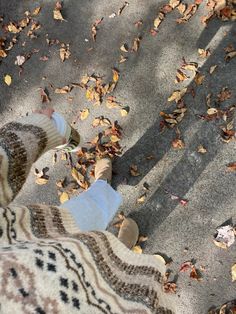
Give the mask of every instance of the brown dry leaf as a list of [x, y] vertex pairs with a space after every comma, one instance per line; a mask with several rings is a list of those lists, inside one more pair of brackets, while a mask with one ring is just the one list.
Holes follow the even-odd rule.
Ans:
[[58, 94], [66, 94], [70, 92], [72, 88], [73, 87], [71, 87], [67, 85], [61, 88], [56, 88], [54, 92]]
[[105, 118], [102, 116], [95, 118], [92, 124], [93, 127], [104, 126], [111, 126], [111, 123], [109, 119]]
[[137, 203], [140, 204], [144, 203], [147, 197], [146, 193], [142, 194], [137, 200]]
[[214, 115], [218, 113], [218, 109], [212, 107], [208, 109], [207, 112], [208, 115]]
[[176, 293], [177, 288], [177, 284], [173, 282], [165, 282], [163, 285], [164, 292], [167, 293]]
[[41, 10], [41, 7], [38, 7], [34, 9], [32, 13], [33, 16], [37, 16]]
[[205, 154], [207, 152], [206, 148], [203, 147], [203, 145], [199, 145], [197, 149], [198, 153]]
[[113, 70], [112, 68], [113, 76], [113, 80], [116, 84], [119, 79], [119, 71], [118, 70], [114, 68]]
[[123, 107], [120, 111], [121, 116], [124, 117], [128, 115], [129, 111], [129, 107]]
[[49, 103], [51, 101], [45, 89], [41, 88], [40, 89], [40, 94], [42, 103], [46, 103], [45, 102]]
[[209, 93], [206, 97], [206, 103], [207, 107], [209, 107], [210, 109], [211, 105], [211, 101], [212, 93]]
[[180, 0], [170, 0], [169, 3], [169, 4], [173, 9], [177, 7], [180, 3]]
[[141, 37], [136, 37], [134, 40], [132, 48], [132, 52], [137, 52], [140, 46]]
[[141, 20], [139, 20], [134, 23], [135, 27], [139, 27], [143, 25], [143, 21]]
[[173, 92], [172, 94], [168, 99], [169, 102], [174, 101], [177, 103], [178, 103], [185, 94], [187, 92], [187, 88], [183, 88], [182, 90], [178, 90]]
[[137, 245], [133, 247], [132, 250], [133, 252], [138, 254], [142, 254], [142, 250], [141, 246]]
[[227, 165], [227, 170], [230, 171], [236, 171], [236, 162], [233, 162]]
[[194, 80], [197, 85], [201, 85], [203, 82], [205, 77], [206, 76], [199, 73], [197, 73], [194, 78]]
[[68, 200], [69, 200], [69, 196], [68, 193], [64, 192], [62, 192], [60, 196], [60, 203], [62, 204]]
[[199, 56], [202, 58], [206, 58], [210, 56], [211, 54], [210, 49], [203, 49], [199, 48], [198, 51]]
[[176, 149], [182, 149], [186, 146], [185, 145], [184, 143], [181, 139], [177, 138], [173, 140], [172, 143], [172, 147]]
[[124, 52], [128, 52], [129, 51], [128, 48], [127, 44], [123, 44], [120, 48], [120, 50]]
[[132, 164], [130, 167], [130, 172], [131, 176], [136, 177], [142, 175], [138, 172], [138, 168], [137, 165]]
[[83, 120], [87, 119], [87, 117], [88, 117], [90, 112], [88, 108], [86, 108], [80, 111], [80, 119]]
[[117, 14], [118, 16], [121, 15], [121, 14], [125, 8], [125, 7], [129, 5], [130, 4], [126, 1], [123, 5], [118, 11]]
[[198, 271], [194, 265], [193, 264], [191, 270], [190, 274], [190, 278], [195, 280], [200, 281], [201, 279], [201, 277]]
[[39, 185], [43, 185], [48, 183], [48, 179], [43, 177], [38, 177], [35, 179], [35, 183]]
[[183, 81], [188, 79], [188, 77], [185, 73], [178, 69], [176, 74], [175, 83], [178, 83], [183, 82]]
[[187, 70], [193, 71], [195, 74], [198, 68], [198, 63], [194, 62], [186, 62], [184, 58], [183, 59], [183, 63], [181, 67], [182, 69]]
[[233, 58], [236, 57], [236, 50], [230, 52], [228, 52], [225, 57], [225, 61], [228, 62]]
[[180, 271], [179, 269], [180, 272], [185, 272], [191, 269], [192, 265], [193, 266], [191, 261], [187, 261], [183, 263], [182, 263], [180, 267]]
[[215, 71], [218, 66], [219, 65], [214, 65], [210, 67], [209, 72], [211, 74]]
[[198, 4], [189, 4], [191, 5], [187, 5], [187, 7], [183, 15], [183, 17], [180, 17], [182, 18], [176, 20], [176, 21], [178, 24], [185, 23], [195, 14], [198, 8]]
[[110, 97], [107, 97], [106, 102], [106, 106], [110, 109], [116, 108], [120, 108], [122, 106], [116, 101], [116, 97], [112, 96], [108, 96]]
[[177, 8], [181, 15], [182, 14], [183, 15], [186, 10], [187, 6], [186, 4], [182, 3], [180, 3], [177, 7]]
[[69, 49], [69, 44], [66, 44], [62, 43], [59, 51], [60, 55], [60, 57], [62, 61], [63, 62], [70, 57], [71, 53]]
[[35, 182], [35, 183], [39, 185], [43, 185], [48, 183], [49, 177], [46, 173], [49, 169], [48, 167], [44, 167], [40, 172], [37, 168], [35, 168], [34, 173], [36, 177]]
[[223, 87], [221, 90], [221, 91], [217, 96], [217, 100], [218, 102], [222, 102], [226, 100], [231, 98], [232, 94], [231, 89], [230, 91], [227, 87]]
[[8, 74], [7, 73], [4, 77], [4, 81], [9, 87], [11, 85], [12, 81], [12, 77]]
[[55, 7], [53, 11], [53, 18], [56, 20], [66, 21], [65, 20], [62, 15], [61, 12], [62, 6], [60, 2], [58, 1], [57, 0]]
[[165, 16], [164, 13], [160, 12], [159, 13], [157, 17], [154, 21], [154, 29], [157, 30], [157, 29], [160, 25], [164, 19]]
[[123, 62], [127, 61], [128, 58], [123, 56], [122, 54], [120, 57], [119, 63], [125, 63]]
[[0, 49], [0, 56], [1, 58], [5, 58], [7, 55], [7, 53], [2, 49]]
[[236, 281], [236, 264], [234, 264], [231, 268], [231, 270], [232, 282]]

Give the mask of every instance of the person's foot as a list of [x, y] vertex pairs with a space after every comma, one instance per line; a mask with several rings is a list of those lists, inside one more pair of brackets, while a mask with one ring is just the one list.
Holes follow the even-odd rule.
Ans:
[[108, 181], [106, 182], [111, 183], [112, 175], [112, 163], [111, 159], [107, 158], [104, 158], [97, 161], [95, 167], [95, 179], [98, 180], [98, 179]]
[[121, 225], [118, 235], [118, 239], [123, 243], [130, 249], [131, 249], [134, 247], [138, 240], [139, 234], [139, 229], [137, 224], [133, 219], [129, 218], [124, 218], [124, 219]]

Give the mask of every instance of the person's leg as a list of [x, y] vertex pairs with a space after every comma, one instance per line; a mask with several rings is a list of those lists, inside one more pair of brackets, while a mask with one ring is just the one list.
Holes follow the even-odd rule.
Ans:
[[116, 213], [122, 201], [121, 195], [116, 191], [107, 183], [111, 181], [112, 171], [112, 164], [110, 159], [105, 158], [98, 161], [95, 167], [95, 181], [88, 190], [82, 193], [78, 196], [72, 198], [61, 205], [62, 208], [68, 209], [74, 218], [78, 227], [82, 231], [101, 230], [105, 230], [112, 219]]

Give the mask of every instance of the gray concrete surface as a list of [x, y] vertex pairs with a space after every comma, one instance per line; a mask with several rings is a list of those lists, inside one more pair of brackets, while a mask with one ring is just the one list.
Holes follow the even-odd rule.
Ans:
[[[124, 131], [123, 141], [124, 153], [114, 164], [115, 173], [114, 184], [122, 194], [124, 201], [121, 209], [137, 219], [142, 233], [150, 236], [144, 247], [144, 253], [161, 252], [172, 258], [173, 262], [170, 266], [174, 275], [183, 261], [195, 259], [197, 268], [205, 266], [202, 282], [193, 281], [184, 273], [179, 274], [177, 295], [171, 297], [176, 302], [176, 314], [204, 314], [212, 306], [234, 299], [236, 291], [235, 283], [231, 283], [230, 268], [236, 261], [235, 244], [227, 251], [218, 248], [211, 242], [216, 227], [231, 218], [235, 223], [235, 188], [236, 178], [235, 173], [225, 172], [226, 164], [235, 161], [235, 141], [224, 145], [219, 134], [219, 123], [201, 121], [195, 115], [206, 112], [205, 97], [211, 91], [215, 96], [224, 85], [233, 91], [233, 97], [222, 105], [225, 106], [235, 103], [236, 59], [225, 64], [223, 48], [230, 44], [236, 45], [236, 31], [235, 24], [213, 20], [205, 30], [199, 19], [206, 12], [202, 4], [197, 13], [187, 24], [177, 25], [175, 21], [179, 14], [175, 11], [167, 16], [155, 38], [148, 34], [157, 12], [164, 2], [151, 0], [142, 1], [132, 0], [121, 16], [110, 20], [109, 15], [118, 10], [124, 2], [115, 0], [108, 1], [96, 1], [64, 0], [63, 14], [67, 22], [57, 22], [52, 19], [53, 1], [12, 1], [0, 0], [0, 15], [4, 14], [6, 21], [21, 19], [25, 11], [42, 5], [42, 12], [35, 18], [42, 26], [38, 33], [39, 37], [33, 40], [27, 39], [24, 32], [20, 35], [18, 43], [0, 65], [0, 88], [1, 92], [0, 107], [2, 124], [41, 107], [38, 87], [47, 87], [55, 109], [64, 114], [70, 122], [80, 109], [90, 107], [91, 113], [88, 119], [79, 123], [78, 127], [85, 139], [89, 139], [97, 132], [90, 127], [94, 116], [104, 115], [112, 120], [118, 119]], [[166, 101], [174, 89], [178, 88], [174, 82], [176, 70], [180, 66], [183, 55], [188, 60], [200, 63], [202, 73], [206, 75], [205, 83], [196, 89], [196, 97], [186, 96], [188, 114], [179, 127], [186, 145], [186, 149], [175, 151], [171, 147], [171, 142], [174, 137], [173, 131], [168, 130], [162, 134], [159, 133], [160, 111], [173, 109], [175, 105]], [[114, 95], [122, 102], [130, 107], [130, 114], [123, 119], [116, 110], [108, 110], [104, 104], [96, 108], [86, 101], [83, 90], [75, 89], [69, 94], [75, 98], [69, 103], [66, 96], [54, 94], [49, 86], [49, 82], [58, 87], [74, 82], [78, 82], [85, 73], [95, 73], [111, 78], [111, 69], [114, 65], [121, 71], [121, 77]], [[58, 205], [58, 199], [55, 181], [64, 177], [69, 171], [61, 161], [52, 167], [50, 152], [38, 160], [37, 167], [49, 166], [50, 181], [46, 186], [39, 186], [34, 183], [34, 177], [32, 173], [16, 201], [21, 202], [40, 202]], [[120, 53], [119, 48], [124, 41], [130, 45], [136, 35], [143, 36], [138, 53], [128, 53], [128, 61], [122, 64], [118, 64]], [[71, 58], [63, 63], [59, 60], [58, 47], [47, 47], [45, 39], [46, 34], [50, 37], [70, 44]], [[14, 62], [16, 56], [33, 50], [40, 49], [39, 53], [35, 54], [26, 62], [22, 76], [18, 77], [18, 70]], [[96, 43], [91, 42], [90, 29], [95, 20], [104, 16], [104, 21], [99, 27]], [[142, 206], [136, 204], [137, 197], [142, 193], [143, 182], [148, 182], [150, 189], [147, 200]], [[165, 188], [189, 200], [188, 206], [183, 207], [165, 193]], [[131, 163], [137, 164], [142, 176], [135, 178], [129, 177], [128, 168]], [[209, 48], [213, 51], [209, 58], [203, 60], [198, 57], [197, 48]], [[8, 88], [1, 78], [7, 73], [13, 76], [13, 84]], [[207, 148], [207, 153], [203, 155], [197, 154], [197, 147], [201, 144]], [[210, 66], [218, 63], [218, 68], [212, 76], [207, 73]], [[143, 19], [143, 26], [138, 30], [134, 26], [134, 22]], [[39, 61], [39, 57], [45, 55], [50, 57], [47, 62]], [[151, 154], [155, 155], [155, 160], [147, 161], [145, 157]], [[189, 79], [183, 86], [195, 85]], [[126, 185], [120, 184], [125, 176], [128, 180]], [[94, 47], [92, 51], [86, 51], [90, 47]], [[25, 47], [20, 46], [26, 40]]]

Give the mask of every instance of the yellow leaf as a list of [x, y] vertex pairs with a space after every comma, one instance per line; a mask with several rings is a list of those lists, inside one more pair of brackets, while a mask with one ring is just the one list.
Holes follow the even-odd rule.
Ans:
[[77, 183], [83, 182], [84, 180], [84, 176], [78, 171], [77, 170], [74, 166], [71, 171], [71, 174], [73, 178], [77, 181]]
[[121, 109], [120, 112], [121, 116], [123, 117], [127, 116], [129, 112], [129, 108], [127, 107], [125, 107]]
[[111, 141], [115, 143], [116, 142], [120, 141], [120, 138], [119, 137], [115, 135], [111, 135], [111, 138], [110, 136]]
[[20, 31], [20, 29], [15, 26], [12, 22], [10, 22], [7, 27], [9, 32], [14, 33], [19, 33]]
[[138, 254], [142, 254], [142, 250], [141, 246], [137, 245], [133, 247], [132, 250], [133, 252]]
[[41, 185], [43, 185], [48, 183], [48, 179], [43, 177], [37, 177], [35, 180], [36, 184]]
[[39, 13], [41, 9], [41, 7], [38, 7], [35, 9], [34, 10], [32, 13], [33, 16], [37, 16]]
[[10, 86], [12, 82], [12, 80], [11, 76], [7, 74], [7, 75], [4, 76], [4, 80], [7, 85]]
[[60, 200], [61, 204], [62, 204], [68, 200], [69, 200], [69, 196], [66, 192], [62, 192], [62, 194], [60, 196]]
[[94, 100], [94, 96], [95, 92], [93, 87], [91, 87], [87, 89], [86, 92], [86, 98], [91, 101]]
[[80, 119], [83, 120], [84, 120], [88, 117], [89, 113], [89, 110], [90, 109], [86, 108], [81, 111], [80, 112]]
[[119, 72], [115, 69], [111, 70], [113, 71], [113, 81], [116, 83], [118, 81], [119, 77]]
[[234, 264], [231, 268], [232, 281], [235, 281], [236, 279], [236, 264]]

